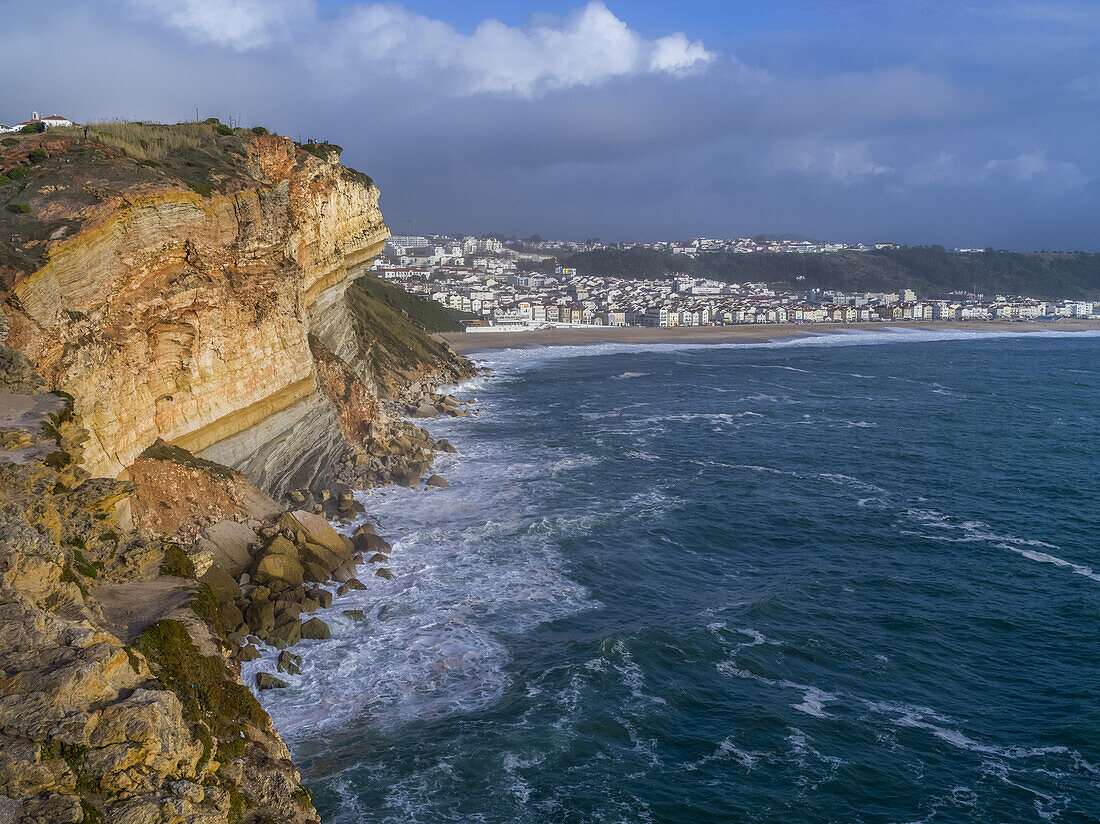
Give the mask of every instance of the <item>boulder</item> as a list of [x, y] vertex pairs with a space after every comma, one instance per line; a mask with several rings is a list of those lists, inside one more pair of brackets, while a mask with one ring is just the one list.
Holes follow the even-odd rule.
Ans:
[[415, 418], [434, 418], [440, 416], [440, 410], [435, 406], [429, 403], [423, 403], [414, 411], [413, 416]]
[[375, 573], [376, 576], [388, 580], [392, 580], [394, 576], [393, 575], [390, 569], [383, 567], [376, 570]]
[[293, 675], [301, 674], [302, 657], [285, 650], [279, 653], [277, 660], [277, 671]]
[[240, 609], [234, 603], [227, 603], [221, 605], [218, 610], [218, 616], [221, 622], [222, 626], [231, 631], [235, 630], [246, 622]]
[[301, 637], [304, 639], [310, 639], [321, 640], [330, 638], [331, 634], [329, 626], [319, 618], [313, 617], [301, 625]]
[[436, 443], [436, 448], [441, 451], [452, 454], [459, 452], [447, 439], [442, 439]]
[[264, 556], [273, 555], [283, 555], [298, 558], [298, 547], [291, 541], [281, 535], [277, 535], [263, 551]]
[[315, 612], [320, 609], [320, 604], [311, 598], [307, 597], [302, 599], [300, 606], [300, 612], [307, 614]]
[[292, 621], [300, 621], [301, 607], [296, 603], [280, 601], [275, 603], [275, 622], [276, 626]]
[[231, 575], [236, 576], [251, 565], [253, 549], [258, 542], [258, 537], [251, 527], [232, 520], [223, 520], [207, 527], [201, 535], [214, 546], [213, 564], [223, 569]]
[[265, 586], [255, 586], [252, 590], [249, 596], [252, 600], [265, 600], [270, 599], [271, 594], [269, 588]]
[[366, 586], [356, 578], [350, 578], [339, 587], [336, 594], [342, 596], [353, 590], [365, 590]]
[[366, 537], [366, 552], [377, 552], [388, 553], [392, 551], [392, 546], [384, 539], [376, 535], [371, 535]]
[[437, 474], [433, 474], [427, 479], [426, 484], [433, 487], [442, 488], [448, 487], [450, 486], [449, 482]]
[[314, 561], [306, 561], [303, 565], [303, 576], [305, 581], [320, 583], [329, 580], [329, 572], [331, 571], [324, 566]]
[[235, 579], [226, 570], [213, 566], [198, 580], [209, 585], [214, 595], [221, 604], [232, 603], [241, 597], [241, 590]]
[[[324, 517], [316, 514], [299, 510], [288, 514], [297, 521], [306, 533], [305, 538], [307, 542], [319, 545], [327, 549], [342, 560], [347, 560], [351, 557], [352, 547], [350, 539], [336, 532]], [[354, 501], [354, 496], [349, 491], [346, 495], [347, 500]], [[342, 494], [341, 500], [345, 499]]]
[[261, 690], [280, 689], [289, 687], [288, 683], [268, 673], [256, 673], [255, 681], [257, 688]]
[[282, 624], [278, 625], [268, 633], [267, 642], [271, 645], [281, 650], [298, 643], [301, 639], [301, 629], [302, 625], [300, 620], [295, 619]]
[[315, 588], [308, 591], [308, 597], [317, 602], [321, 608], [328, 608], [332, 606], [333, 597], [331, 592], [320, 588]]
[[248, 644], [240, 649], [238, 655], [238, 659], [243, 662], [255, 660], [261, 657], [261, 655], [257, 647], [252, 644]]
[[347, 617], [356, 622], [361, 622], [365, 620], [363, 609], [349, 609], [347, 610], [343, 610], [342, 614]]
[[268, 600], [258, 600], [254, 599], [246, 610], [246, 621], [248, 625], [254, 632], [267, 633], [275, 627], [275, 615], [274, 604]]
[[[256, 580], [269, 585], [275, 582], [281, 582], [290, 587], [300, 586], [304, 579], [304, 571], [295, 554], [294, 556], [283, 554], [268, 554], [262, 558], [256, 568]], [[282, 539], [277, 538], [276, 542]]]
[[385, 563], [389, 561], [389, 557], [387, 555], [380, 553], [376, 553], [369, 558], [369, 563]]
[[420, 480], [420, 474], [414, 470], [408, 469], [397, 469], [392, 474], [393, 481], [400, 486], [408, 488], [418, 488]]

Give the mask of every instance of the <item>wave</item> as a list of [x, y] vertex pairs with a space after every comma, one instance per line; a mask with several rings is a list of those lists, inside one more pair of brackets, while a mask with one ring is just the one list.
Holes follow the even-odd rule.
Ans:
[[621, 354], [671, 353], [702, 349], [727, 349], [744, 350], [883, 345], [1020, 338], [1032, 340], [1100, 337], [1100, 330], [1063, 331], [1047, 329], [1021, 330], [1000, 330], [922, 329], [885, 327], [878, 330], [849, 330], [833, 333], [800, 332], [799, 336], [768, 341], [713, 343], [602, 343], [556, 346], [542, 346], [534, 339], [522, 348], [493, 350], [482, 353], [487, 363], [500, 375], [516, 374], [555, 360]]

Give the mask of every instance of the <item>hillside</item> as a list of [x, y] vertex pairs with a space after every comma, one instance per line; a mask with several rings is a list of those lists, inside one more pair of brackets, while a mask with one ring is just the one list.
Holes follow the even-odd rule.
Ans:
[[625, 277], [662, 278], [680, 272], [693, 276], [712, 278], [726, 282], [759, 281], [788, 284], [801, 288], [824, 288], [851, 291], [894, 291], [909, 287], [925, 298], [939, 298], [950, 292], [976, 290], [988, 294], [1013, 294], [1047, 298], [1100, 298], [1100, 255], [1081, 253], [1020, 253], [1000, 251], [956, 253], [934, 246], [860, 252], [849, 251], [825, 254], [702, 254], [696, 259], [648, 249], [604, 250], [576, 254], [562, 260], [562, 265], [576, 268], [583, 274]]

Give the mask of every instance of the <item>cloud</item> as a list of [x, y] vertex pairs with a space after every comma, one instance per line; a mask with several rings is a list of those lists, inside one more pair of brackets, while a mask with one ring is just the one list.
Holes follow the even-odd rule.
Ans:
[[241, 50], [259, 49], [280, 42], [297, 51], [306, 63], [340, 74], [349, 81], [390, 73], [406, 79], [429, 80], [452, 95], [492, 94], [529, 97], [554, 89], [597, 85], [613, 78], [659, 73], [679, 77], [701, 70], [716, 57], [699, 41], [690, 41], [682, 32], [646, 40], [598, 0], [593, 0], [562, 17], [535, 15], [523, 26], [508, 26], [495, 19], [486, 19], [468, 36], [447, 23], [412, 12], [398, 3], [354, 3], [344, 7], [334, 19], [322, 19], [308, 0], [133, 0], [141, 9], [167, 26], [180, 29], [195, 39]]
[[1052, 161], [1044, 149], [1029, 153], [1023, 153], [1011, 158], [990, 160], [984, 165], [983, 174], [988, 177], [1005, 179], [1017, 183], [1040, 181], [1054, 189], [1069, 189], [1082, 187], [1089, 182], [1089, 178], [1076, 164], [1066, 161]]
[[265, 47], [287, 38], [295, 28], [314, 22], [315, 6], [313, 0], [132, 0], [134, 6], [151, 18], [171, 27], [181, 29], [196, 40], [243, 50]]
[[842, 184], [849, 185], [861, 179], [885, 174], [891, 171], [889, 167], [876, 162], [871, 156], [870, 149], [866, 142], [836, 142], [832, 143], [809, 140], [784, 142], [772, 149], [767, 165], [772, 172], [796, 172]]

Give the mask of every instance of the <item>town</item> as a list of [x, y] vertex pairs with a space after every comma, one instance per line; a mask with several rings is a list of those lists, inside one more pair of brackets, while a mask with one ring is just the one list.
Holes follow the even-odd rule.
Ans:
[[[652, 279], [586, 276], [571, 268], [556, 265], [552, 273], [540, 271], [554, 257], [545, 253], [550, 250], [579, 251], [640, 246], [690, 255], [710, 249], [778, 253], [877, 248], [871, 245], [818, 244], [796, 241], [742, 238], [730, 240], [697, 239], [690, 243], [601, 244], [597, 239], [582, 243], [545, 241], [537, 238], [506, 246], [498, 237], [404, 236], [392, 236], [373, 267], [376, 274], [408, 291], [473, 316], [465, 323], [467, 331], [535, 330], [542, 328], [620, 327], [677, 327], [772, 323], [841, 323], [917, 321], [1025, 321], [1099, 317], [1100, 303], [1075, 300], [1048, 301], [1022, 296], [957, 293], [935, 299], [923, 298], [908, 288], [892, 293], [850, 293], [757, 282], [729, 283], [686, 276]], [[878, 248], [897, 246], [877, 243]]]

